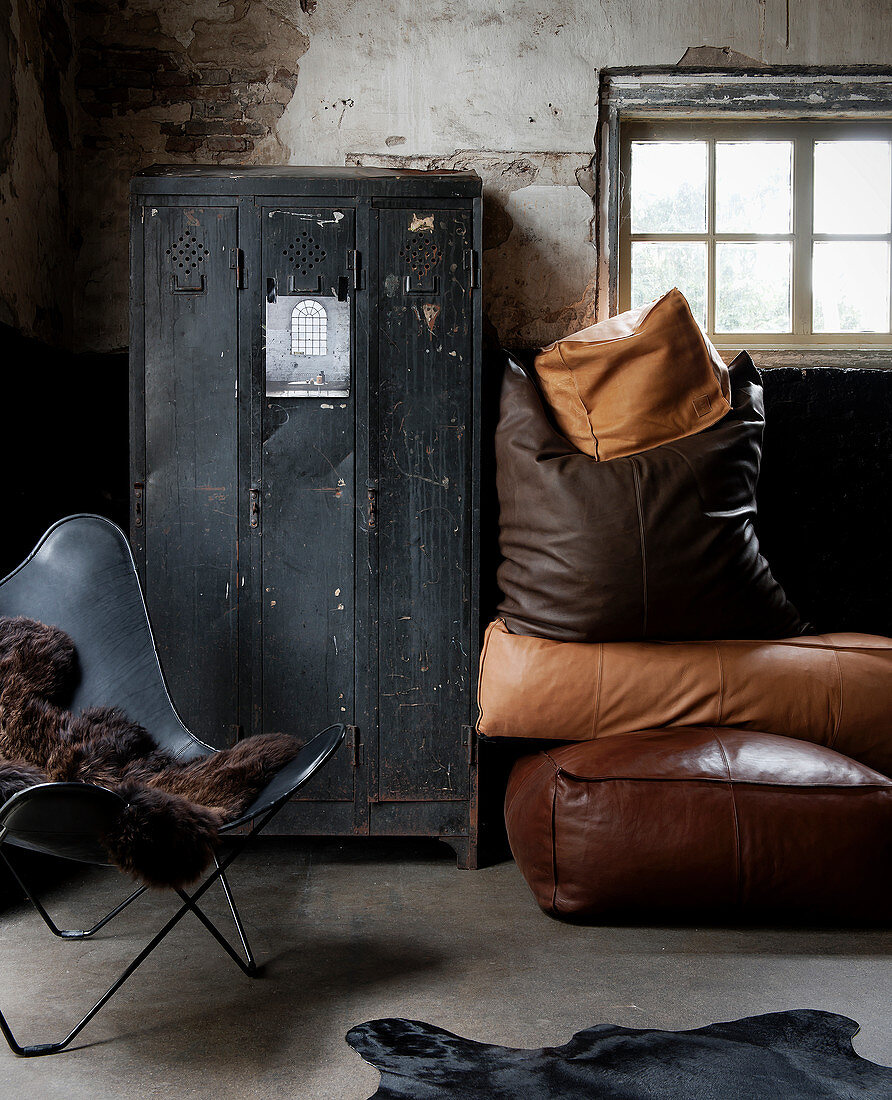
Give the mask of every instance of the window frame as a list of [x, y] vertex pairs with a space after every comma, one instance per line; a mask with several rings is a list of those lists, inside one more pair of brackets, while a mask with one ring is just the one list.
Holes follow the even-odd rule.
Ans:
[[[845, 127], [850, 137], [880, 135], [892, 141], [892, 72], [871, 66], [855, 69], [780, 68], [751, 70], [613, 69], [601, 73], [598, 135], [599, 159], [596, 183], [595, 238], [599, 247], [598, 316], [602, 318], [621, 311], [629, 300], [629, 266], [622, 267], [630, 245], [628, 179], [631, 135], [675, 133], [714, 139], [719, 134], [769, 138], [785, 130], [794, 137], [794, 173], [803, 167], [808, 145]], [[802, 252], [810, 252], [812, 239], [859, 239], [859, 234], [812, 234], [810, 193], [798, 205], [791, 234], [799, 251], [793, 265], [800, 268], [793, 292], [793, 332], [788, 334], [718, 334], [712, 339], [727, 358], [746, 346], [760, 365], [858, 365], [892, 367], [892, 333], [802, 333], [803, 317], [811, 324], [811, 260], [806, 264], [807, 280], [802, 279]], [[706, 234], [667, 234], [663, 239], [703, 239]], [[714, 288], [709, 289], [708, 323], [712, 324]], [[747, 234], [720, 234], [718, 239], [744, 240]], [[869, 237], [889, 241], [892, 248], [892, 233]], [[777, 239], [778, 235], [755, 235], [752, 240]], [[709, 243], [709, 262], [713, 262], [714, 244]], [[715, 241], [714, 224], [707, 227]]]

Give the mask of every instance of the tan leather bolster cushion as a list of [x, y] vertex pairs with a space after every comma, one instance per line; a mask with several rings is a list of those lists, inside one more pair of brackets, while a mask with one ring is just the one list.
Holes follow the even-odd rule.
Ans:
[[711, 725], [763, 731], [828, 746], [887, 775], [892, 775], [892, 639], [872, 635], [840, 634], [767, 641], [573, 643], [511, 634], [499, 619], [486, 630], [479, 680], [480, 733], [486, 736], [581, 741], [669, 726]]
[[884, 922], [892, 915], [892, 780], [826, 748], [767, 734], [724, 729], [690, 728], [642, 732], [634, 739], [619, 737], [558, 747], [520, 759], [509, 778], [505, 807], [509, 840], [518, 865], [542, 908], [559, 916], [594, 917], [618, 911], [705, 911], [717, 908], [750, 911], [794, 911], [810, 917]]

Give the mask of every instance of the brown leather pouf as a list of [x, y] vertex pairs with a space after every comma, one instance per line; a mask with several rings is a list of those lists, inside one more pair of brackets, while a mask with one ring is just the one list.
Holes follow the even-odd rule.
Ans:
[[892, 780], [827, 748], [775, 735], [723, 728], [693, 727], [655, 730], [563, 746], [522, 758], [511, 772], [506, 797], [506, 824], [514, 857], [541, 907], [555, 916], [597, 919], [609, 915], [711, 915], [732, 910], [747, 915], [796, 915], [798, 919], [886, 922], [892, 917]]

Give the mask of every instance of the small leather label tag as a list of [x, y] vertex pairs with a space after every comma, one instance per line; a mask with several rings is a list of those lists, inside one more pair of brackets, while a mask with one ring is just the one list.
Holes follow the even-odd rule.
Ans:
[[707, 414], [708, 414], [711, 408], [711, 400], [708, 394], [704, 394], [692, 400], [692, 402], [694, 409], [698, 417], [702, 417]]

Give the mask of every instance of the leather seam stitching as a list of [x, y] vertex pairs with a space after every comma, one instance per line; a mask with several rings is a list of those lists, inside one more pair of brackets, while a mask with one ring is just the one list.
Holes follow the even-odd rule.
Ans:
[[[509, 803], [506, 800], [505, 811], [506, 816], [517, 800], [524, 792], [537, 776], [539, 770], [544, 766], [544, 761], [540, 767], [531, 771], [520, 785], [514, 792]], [[550, 757], [549, 762], [553, 763]], [[542, 755], [546, 755], [544, 752]]]
[[844, 702], [843, 679], [841, 665], [837, 651], [832, 649], [837, 671], [837, 678], [839, 693], [839, 699], [835, 727], [830, 741], [827, 747], [834, 748], [840, 732]]
[[648, 615], [647, 598], [647, 568], [645, 530], [641, 495], [640, 476], [637, 462], [633, 458], [631, 462], [633, 474], [639, 530], [639, 538], [642, 561], [642, 637], [647, 637], [647, 619]]
[[[892, 653], [892, 644], [866, 646], [862, 645], [846, 645], [823, 640], [833, 636], [816, 634], [791, 638], [761, 639], [773, 646], [811, 650], [821, 652], [860, 653], [864, 652], [886, 654]], [[722, 639], [725, 645], [734, 645], [751, 646], [756, 639]], [[683, 644], [694, 646], [710, 645], [714, 644], [711, 640], [697, 639], [686, 639]], [[875, 637], [882, 641], [879, 636], [860, 635], [866, 637]], [[661, 644], [675, 644], [665, 642]]]
[[603, 658], [604, 647], [602, 643], [598, 643], [598, 661], [596, 691], [594, 710], [591, 731], [591, 739], [596, 740], [599, 721], [602, 680]]
[[722, 722], [724, 706], [724, 692], [725, 688], [724, 669], [720, 645], [715, 642], [715, 651], [718, 663], [719, 677], [718, 708], [718, 717], [715, 725], [721, 726], [725, 723]]
[[552, 896], [552, 910], [557, 912], [557, 894], [558, 886], [557, 863], [556, 832], [557, 790], [557, 786], [560, 770], [558, 769], [553, 778], [553, 786], [551, 820], [552, 862], [552, 881], [553, 885]]
[[576, 379], [575, 372], [570, 369], [565, 360], [560, 345], [560, 341], [556, 345], [556, 349], [562, 365], [569, 376], [583, 413], [583, 417], [588, 427], [589, 433], [592, 438], [595, 451], [594, 457], [596, 461], [600, 461], [599, 450], [599, 442], [597, 437], [594, 432], [588, 412], [584, 402], [581, 397]]
[[561, 772], [563, 770], [559, 764], [553, 758], [548, 751], [542, 749], [542, 754], [552, 765], [554, 769], [555, 773]]
[[741, 901], [742, 891], [741, 868], [741, 846], [738, 814], [733, 780], [729, 762], [723, 745], [716, 731], [712, 730], [712, 735], [722, 756], [728, 775], [728, 787], [731, 803], [735, 841], [735, 878], [736, 882], [735, 893], [735, 902], [739, 905]]
[[[729, 779], [708, 776], [666, 777], [647, 776], [624, 774], [596, 776], [585, 776], [560, 768], [560, 772], [566, 779], [582, 783], [626, 782], [659, 783], [706, 783], [728, 785]], [[850, 783], [798, 784], [743, 779], [734, 781], [736, 786], [757, 787], [790, 791], [841, 790], [863, 791], [870, 790], [889, 791], [892, 787], [892, 779], [887, 783], [874, 783], [854, 784]]]
[[475, 728], [478, 732], [482, 732], [482, 728], [485, 723], [485, 714], [481, 700], [482, 680], [485, 661], [488, 650], [493, 627], [496, 620], [494, 620], [487, 629], [484, 636], [484, 643], [480, 655], [476, 699], [478, 710], [478, 716]]

